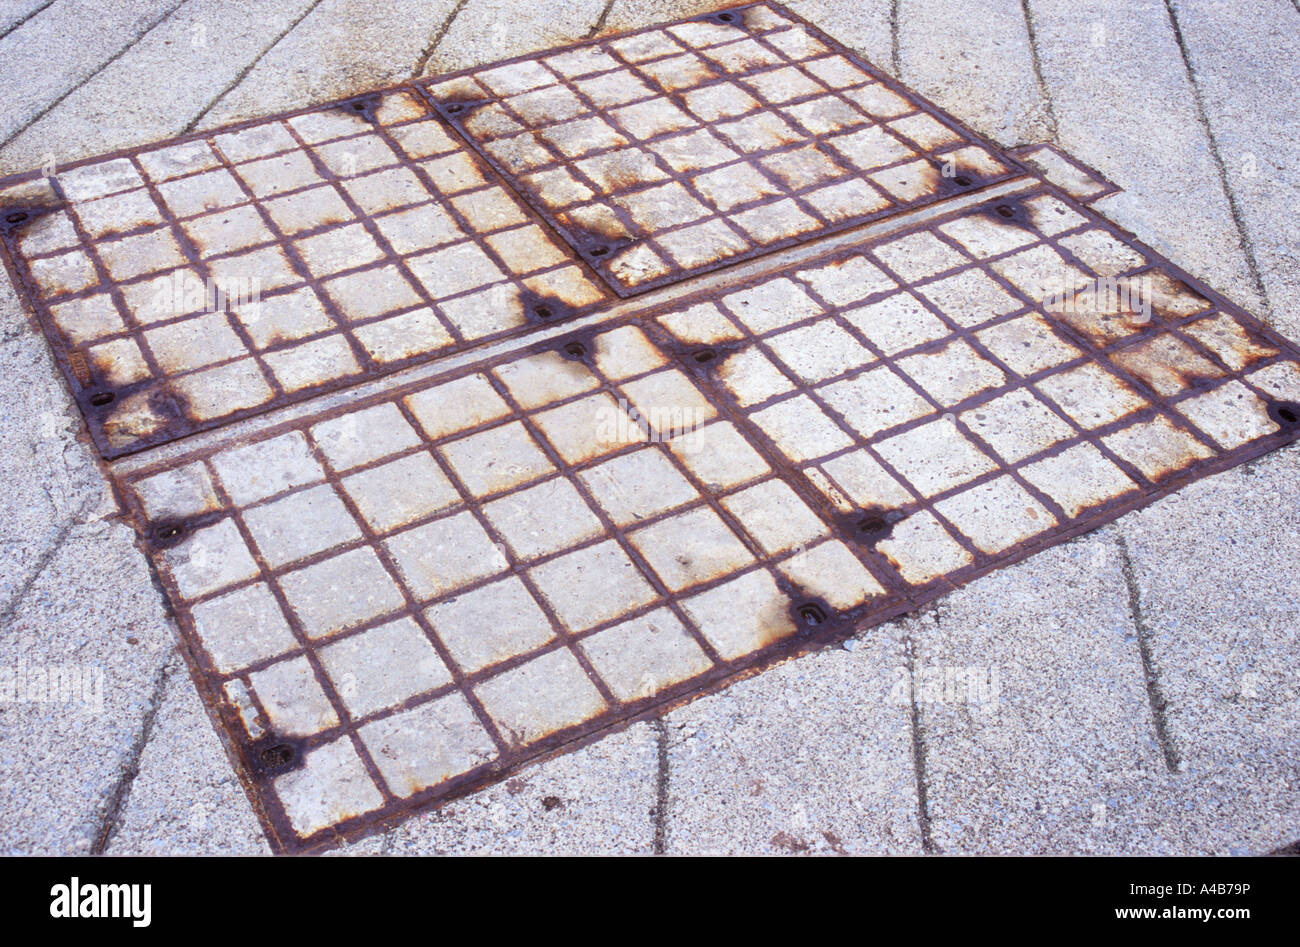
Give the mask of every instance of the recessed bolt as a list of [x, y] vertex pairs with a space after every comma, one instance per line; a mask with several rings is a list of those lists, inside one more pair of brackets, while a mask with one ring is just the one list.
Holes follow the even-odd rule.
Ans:
[[820, 625], [826, 621], [826, 612], [820, 605], [810, 602], [802, 605], [797, 608], [797, 613], [801, 621], [808, 626], [813, 627]]
[[260, 755], [263, 765], [271, 769], [277, 769], [289, 765], [293, 760], [295, 756], [294, 748], [288, 744], [280, 744], [264, 748]]
[[874, 534], [884, 531], [888, 525], [883, 517], [874, 515], [862, 519], [857, 524], [858, 529], [865, 534]]
[[1268, 411], [1269, 416], [1282, 427], [1288, 427], [1296, 425], [1300, 420], [1300, 404], [1293, 402], [1275, 402], [1269, 406]]

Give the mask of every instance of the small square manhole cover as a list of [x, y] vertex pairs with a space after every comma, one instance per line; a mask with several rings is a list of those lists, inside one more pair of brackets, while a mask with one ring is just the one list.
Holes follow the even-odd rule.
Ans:
[[625, 296], [893, 213], [923, 205], [1022, 173], [1017, 163], [792, 14], [772, 5], [758, 4], [475, 69], [426, 86], [441, 112], [619, 293]]
[[530, 759], [705, 692], [774, 661], [838, 639], [935, 598], [963, 582], [1148, 503], [1189, 481], [1300, 437], [1300, 364], [1294, 347], [1079, 204], [1037, 183], [1018, 192], [814, 256], [750, 280], [555, 338], [438, 377], [122, 473], [119, 484], [174, 605], [204, 687], [232, 736], [272, 838], [286, 849], [310, 847], [433, 800], [469, 791]]
[[110, 458], [404, 367], [414, 362], [574, 313], [608, 297], [571, 253], [411, 91], [392, 91], [225, 129], [0, 184], [0, 230], [15, 281], [40, 319], [100, 451]]

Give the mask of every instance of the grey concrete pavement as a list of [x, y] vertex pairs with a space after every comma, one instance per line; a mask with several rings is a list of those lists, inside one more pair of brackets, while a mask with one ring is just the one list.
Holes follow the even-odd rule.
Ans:
[[[1294, 549], [1300, 531], [1299, 448], [1293, 447], [1195, 485], [1107, 528], [975, 582], [923, 614], [863, 632], [853, 648], [808, 656], [396, 826], [344, 853], [553, 852], [1265, 852], [1300, 839], [1300, 710], [1295, 658], [1300, 648]], [[976, 6], [921, 0], [799, 0], [790, 6], [1004, 146], [1050, 137], [1126, 188], [1098, 209], [1293, 338], [1300, 334], [1300, 255], [1293, 224], [1300, 184], [1295, 111], [1300, 13], [1290, 1], [1138, 0], [1121, 6], [1086, 0], [981, 0]], [[266, 852], [253, 812], [181, 661], [163, 600], [113, 506], [47, 348], [6, 282], [0, 290], [0, 363], [13, 383], [0, 388], [0, 472], [9, 514], [0, 524], [0, 667], [71, 667], [104, 673], [102, 712], [79, 700], [0, 705], [0, 852], [25, 853]], [[394, 3], [288, 0], [251, 4], [56, 1], [0, 4], [0, 90], [8, 105], [0, 129], [0, 172], [29, 169], [52, 155], [57, 162], [366, 90], [423, 72], [436, 72], [710, 9], [716, 4], [633, 1], [511, 4], [488, 0]]]

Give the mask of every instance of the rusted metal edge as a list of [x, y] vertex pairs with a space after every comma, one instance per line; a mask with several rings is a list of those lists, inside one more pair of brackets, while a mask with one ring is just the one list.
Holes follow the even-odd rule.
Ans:
[[[1089, 206], [1104, 198], [1120, 192], [1124, 189], [1096, 169], [1074, 156], [1066, 152], [1053, 142], [1039, 142], [1019, 146], [1009, 149], [1007, 153], [1017, 158], [1024, 167], [1045, 182], [1068, 194], [1080, 203]], [[1082, 175], [1095, 181], [1099, 186], [1097, 192], [1087, 196], [1070, 193], [1061, 183], [1052, 180], [1048, 170], [1044, 165], [1034, 160], [1034, 156], [1045, 151], [1050, 152], [1059, 160], [1072, 167]]]
[[[1033, 171], [996, 143], [966, 126], [924, 96], [888, 75], [804, 18], [780, 4], [763, 0], [716, 8], [711, 12], [634, 29], [610, 31], [591, 38], [433, 76], [413, 80], [432, 108], [454, 129], [460, 140], [481, 157], [521, 200], [547, 221], [552, 232], [561, 237], [615, 295], [627, 298], [667, 285], [691, 279], [796, 246], [901, 213], [939, 204], [966, 194], [972, 194]], [[819, 229], [807, 235], [788, 238], [683, 272], [672, 272], [630, 288], [608, 273], [608, 268], [583, 251], [583, 241], [556, 220], [553, 214], [517, 174], [513, 173], [446, 114], [444, 107], [427, 92], [428, 87], [491, 69], [600, 44], [613, 39], [636, 36], [679, 23], [698, 21], [721, 22], [718, 16], [762, 5], [778, 12], [891, 91], [917, 103], [920, 112], [929, 115], [971, 143], [981, 145], [1007, 165], [1009, 172], [965, 185], [955, 185], [946, 193], [941, 193], [928, 200], [917, 201], [900, 210], [896, 207], [852, 217]], [[725, 25], [743, 29], [735, 20], [727, 20]]]

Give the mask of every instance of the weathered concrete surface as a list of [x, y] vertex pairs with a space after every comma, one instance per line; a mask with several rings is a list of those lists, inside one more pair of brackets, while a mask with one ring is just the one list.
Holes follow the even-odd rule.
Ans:
[[[1300, 37], [1295, 26], [1300, 15], [1290, 0], [1265, 0], [1240, 8], [1208, 0], [1171, 4], [1220, 167], [1222, 181], [1231, 198], [1236, 228], [1244, 241], [1253, 284], [1255, 275], [1263, 287], [1265, 311], [1279, 330], [1293, 339], [1300, 331], [1300, 245], [1295, 236], [1294, 211], [1300, 204], [1300, 186], [1294, 170], [1300, 162], [1300, 124], [1293, 93], [1300, 82]], [[1242, 29], [1242, 17], [1249, 17], [1249, 29]], [[1259, 54], [1262, 43], [1269, 54]]]
[[457, 4], [459, 12], [445, 24], [446, 31], [434, 37], [438, 43], [430, 50], [422, 71], [429, 75], [451, 72], [501, 58], [501, 50], [509, 49], [512, 56], [573, 42], [595, 32], [608, 0], [578, 0], [555, 7], [538, 4], [520, 4], [504, 0], [483, 0], [475, 3]]
[[1144, 240], [1248, 309], [1257, 310], [1260, 305], [1213, 155], [1209, 134], [1198, 111], [1194, 90], [1163, 0], [1138, 0], [1121, 8], [1098, 0], [1031, 0], [1042, 73], [1056, 118], [1057, 143], [1119, 184], [1125, 191], [1102, 201], [1097, 207]]
[[1149, 817], [1184, 824], [1194, 850], [1226, 855], [1269, 851], [1300, 836], [1300, 684], [1295, 659], [1300, 652], [1300, 583], [1292, 552], [1264, 553], [1266, 549], [1293, 550], [1300, 531], [1300, 502], [1293, 487], [1300, 472], [1300, 452], [1294, 445], [1263, 460], [1199, 483], [1124, 520], [1124, 533], [1136, 596], [1161, 694], [1167, 705], [1168, 736], [1180, 773], [1165, 805], [1149, 805]]
[[662, 847], [669, 854], [921, 854], [922, 848], [913, 753], [910, 703], [894, 687], [907, 663], [900, 628], [893, 623], [868, 630], [846, 647], [832, 648], [783, 665], [671, 713], [664, 719], [665, 750], [663, 772], [667, 801]]
[[[311, 7], [311, 0], [190, 0], [105, 67], [75, 89], [54, 109], [32, 123], [8, 143], [3, 152], [3, 172], [18, 171], [52, 161], [55, 165], [157, 139], [162, 128], [165, 134], [180, 134], [241, 76], [250, 59], [263, 51], [274, 34], [286, 29]], [[151, 86], [150, 76], [184, 70], [162, 95]]]
[[357, 0], [320, 0], [298, 24], [305, 29], [292, 28], [243, 74], [197, 123], [197, 128], [210, 128], [255, 115], [265, 115], [339, 97], [407, 79], [418, 72], [427, 44], [455, 7], [452, 0], [396, 0], [377, 6]]
[[177, 653], [164, 667], [165, 673], [148, 741], [139, 756], [136, 775], [104, 848], [109, 855], [141, 854], [154, 855], [205, 853], [228, 855], [268, 854], [269, 847], [241, 786], [226, 757], [224, 749], [183, 661]]
[[[928, 614], [864, 633], [857, 651], [813, 655], [576, 753], [527, 770], [508, 781], [343, 851], [835, 851], [827, 832], [847, 851], [915, 851], [925, 842], [942, 851], [1263, 852], [1297, 840], [1294, 538], [1297, 532], [1296, 447], [1206, 481], [1098, 533], [975, 583]], [[794, 8], [1004, 144], [1050, 136], [1127, 188], [1101, 208], [1236, 300], [1259, 309], [1262, 286], [1277, 326], [1296, 334], [1295, 125], [1292, 105], [1300, 15], [1287, 0], [1106, 4], [1096, 0], [984, 0], [977, 16], [957, 18], [940, 4], [803, 0]], [[0, 389], [0, 471], [10, 514], [0, 526], [0, 664], [103, 668], [104, 712], [75, 703], [0, 705], [4, 852], [112, 851], [264, 852], [249, 805], [194, 693], [148, 570], [124, 528], [104, 518], [112, 509], [46, 348], [5, 286], [0, 357], [12, 384]], [[712, 3], [531, 4], [499, 43], [470, 26], [493, 21], [496, 5], [479, 0], [459, 4], [261, 3], [253, 25], [194, 0], [164, 18], [171, 3], [87, 4], [62, 0], [11, 29], [36, 3], [17, 4], [0, 16], [0, 88], [8, 99], [0, 168], [9, 171], [175, 134], [197, 118], [203, 127], [355, 92], [420, 71], [493, 59], [585, 35], [605, 13], [605, 28], [629, 28], [712, 8]], [[889, 701], [901, 666], [924, 683], [927, 666], [1001, 668], [998, 723], [976, 718], [970, 706], [922, 700], [915, 710]], [[1165, 746], [1156, 732], [1152, 691], [1162, 700]], [[187, 42], [203, 24], [211, 45], [199, 51]], [[916, 746], [927, 799], [916, 806]], [[1139, 643], [1144, 640], [1155, 688], [1148, 687]]]
[[386, 833], [380, 849], [386, 854], [575, 854], [599, 852], [609, 854], [650, 854], [654, 851], [659, 757], [657, 733], [652, 726], [643, 722], [575, 752], [524, 769], [512, 777], [485, 790], [402, 822]]

